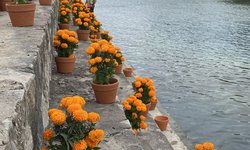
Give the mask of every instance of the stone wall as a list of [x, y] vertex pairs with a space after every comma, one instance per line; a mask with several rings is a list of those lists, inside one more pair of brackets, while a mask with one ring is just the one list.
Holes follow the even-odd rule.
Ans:
[[57, 26], [57, 11], [58, 3], [56, 0], [51, 7], [49, 6], [40, 6], [37, 1], [34, 2], [37, 4], [35, 22], [34, 26], [30, 27], [12, 27], [7, 12], [0, 12], [0, 98], [0, 150], [38, 150], [41, 144], [42, 138], [42, 132], [48, 123], [47, 112], [49, 105], [48, 98], [49, 100], [49, 94], [51, 74], [51, 63], [53, 60], [53, 54], [51, 45]]

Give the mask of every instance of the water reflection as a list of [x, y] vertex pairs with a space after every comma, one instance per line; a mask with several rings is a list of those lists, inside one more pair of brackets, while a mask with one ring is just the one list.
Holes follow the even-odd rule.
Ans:
[[155, 81], [158, 90], [157, 94], [163, 105], [194, 144], [209, 140], [213, 141], [220, 150], [232, 150], [249, 149], [250, 139], [250, 48], [250, 6], [244, 3], [232, 3], [232, 0], [167, 0], [141, 0], [133, 1], [111, 0], [98, 1], [97, 11], [97, 15], [103, 24], [105, 29], [108, 29], [114, 37], [114, 42], [121, 47], [127, 59], [140, 74], [144, 75], [150, 75]]

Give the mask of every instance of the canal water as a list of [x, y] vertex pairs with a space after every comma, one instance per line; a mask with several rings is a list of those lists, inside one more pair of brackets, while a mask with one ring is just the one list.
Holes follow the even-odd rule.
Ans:
[[213, 141], [219, 150], [249, 150], [250, 142], [250, 4], [249, 0], [97, 0], [96, 13], [98, 18], [103, 24], [104, 29], [110, 30], [110, 34], [114, 37], [113, 41], [116, 45], [120, 46], [129, 63], [143, 76], [147, 75], [154, 79], [157, 90], [157, 95], [161, 101], [162, 107], [166, 109], [189, 139], [193, 145], [205, 141]]

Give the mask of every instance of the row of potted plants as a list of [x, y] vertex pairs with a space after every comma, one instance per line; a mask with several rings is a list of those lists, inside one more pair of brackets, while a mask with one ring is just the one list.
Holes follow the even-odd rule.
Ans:
[[94, 128], [96, 124], [101, 118], [98, 113], [92, 112], [89, 113], [83, 109], [86, 103], [84, 99], [80, 96], [73, 96], [71, 97], [66, 97], [61, 99], [60, 105], [60, 109], [54, 108], [48, 110], [48, 115], [52, 123], [51, 128], [46, 129], [43, 134], [44, 145], [41, 150], [94, 150], [101, 149], [97, 146], [102, 140], [105, 134], [103, 130]]

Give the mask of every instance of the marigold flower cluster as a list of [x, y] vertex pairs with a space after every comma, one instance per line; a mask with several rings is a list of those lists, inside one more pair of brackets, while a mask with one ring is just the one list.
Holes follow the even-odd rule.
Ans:
[[144, 104], [147, 104], [151, 102], [149, 101], [153, 101], [157, 98], [155, 97], [156, 95], [156, 88], [154, 86], [154, 82], [148, 77], [143, 78], [139, 77], [136, 77], [134, 82], [132, 84], [135, 92], [135, 96], [139, 99], [141, 99]]
[[58, 30], [55, 36], [54, 37], [54, 45], [57, 51], [59, 57], [70, 57], [73, 53], [75, 47], [76, 49], [78, 42], [78, 41], [76, 37], [76, 33], [74, 31], [70, 31], [66, 29], [64, 30]]
[[78, 25], [80, 30], [89, 30], [89, 27], [91, 24], [90, 14], [85, 12], [79, 12], [78, 14], [78, 18], [75, 19], [76, 24]]
[[70, 22], [71, 18], [71, 8], [68, 0], [62, 0], [60, 3], [59, 12], [59, 16], [58, 20], [61, 24], [62, 23], [68, 24]]
[[78, 1], [73, 2], [71, 6], [72, 10], [72, 13], [75, 18], [79, 18], [78, 14], [79, 16], [79, 12], [83, 12], [84, 11], [85, 12], [87, 8], [86, 9], [86, 5], [80, 0], [76, 0]]
[[205, 142], [202, 144], [196, 144], [195, 146], [195, 150], [217, 150], [214, 148], [214, 144], [211, 142]]
[[104, 39], [108, 41], [109, 43], [111, 41], [113, 37], [109, 35], [109, 31], [105, 30], [101, 32], [101, 39]]
[[71, 150], [83, 150], [95, 148], [96, 150], [98, 145], [104, 137], [105, 134], [103, 130], [99, 129], [95, 129], [95, 124], [101, 119], [99, 114], [94, 112], [89, 113], [82, 108], [86, 105], [86, 101], [80, 96], [74, 96], [70, 97], [66, 97], [61, 99], [60, 106], [66, 110], [64, 111], [60, 109], [54, 108], [48, 110], [48, 115], [53, 124], [52, 128], [46, 129], [43, 134], [43, 138], [46, 145], [41, 150], [60, 149], [65, 149], [65, 142], [67, 142]]
[[115, 56], [116, 55], [119, 48], [113, 45], [109, 42], [105, 40], [101, 40], [97, 42], [90, 44], [86, 51], [87, 54], [90, 55], [90, 60], [89, 58], [88, 62], [91, 66], [90, 67], [90, 72], [94, 74], [95, 74], [95, 82], [99, 84], [108, 84], [111, 78], [114, 73], [115, 67], [118, 66], [118, 62], [116, 61]]
[[122, 102], [125, 112], [126, 118], [129, 120], [133, 130], [136, 135], [140, 129], [145, 129], [147, 128], [147, 124], [145, 123], [146, 119], [146, 117], [142, 115], [142, 112], [145, 112], [147, 110], [146, 106], [142, 101], [138, 99], [133, 95], [131, 95], [131, 96]]

